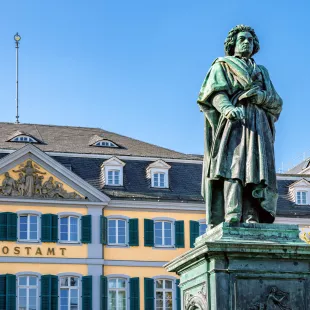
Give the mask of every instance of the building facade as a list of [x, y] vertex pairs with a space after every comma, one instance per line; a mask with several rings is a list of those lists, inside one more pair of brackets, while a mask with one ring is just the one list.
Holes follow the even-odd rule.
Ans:
[[[180, 297], [177, 276], [166, 271], [163, 265], [194, 246], [195, 238], [206, 231], [204, 202], [200, 193], [202, 169], [202, 157], [180, 153], [99, 129], [91, 128], [22, 124], [0, 123], [0, 310], [56, 310], [90, 310], [180, 310]], [[277, 223], [296, 223], [307, 229], [309, 224], [310, 176], [295, 169], [292, 173], [278, 175], [279, 201]]]
[[206, 230], [204, 204], [200, 194], [202, 158], [172, 151], [99, 129], [71, 127], [0, 123], [0, 309], [20, 309], [25, 310], [44, 309], [116, 309], [155, 309], [176, 310], [180, 309], [178, 278], [165, 270], [162, 265], [193, 247], [195, 238]]

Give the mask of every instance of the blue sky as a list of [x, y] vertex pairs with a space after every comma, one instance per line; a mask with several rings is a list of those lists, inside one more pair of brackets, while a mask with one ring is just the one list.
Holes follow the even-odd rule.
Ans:
[[0, 81], [1, 121], [15, 122], [15, 52], [13, 36], [17, 30], [22, 36], [20, 47], [20, 120], [24, 123], [34, 123], [98, 127], [186, 153], [203, 153], [203, 116], [199, 111], [196, 101], [199, 88], [208, 69], [215, 58], [223, 55], [223, 42], [229, 30], [238, 23], [248, 24], [255, 29], [261, 44], [261, 50], [255, 57], [257, 63], [264, 64], [268, 69], [276, 89], [284, 101], [284, 109], [277, 125], [276, 158], [278, 168], [284, 163], [285, 169], [302, 159], [303, 153], [310, 157], [309, 121], [310, 117], [309, 82], [310, 18], [310, 0], [285, 1], [271, 0], [248, 1], [240, 0], [211, 1], [201, 0], [184, 1], [180, 0], [83, 0], [55, 0], [51, 1], [33, 0], [24, 1], [8, 0], [1, 2], [0, 11], [1, 68]]

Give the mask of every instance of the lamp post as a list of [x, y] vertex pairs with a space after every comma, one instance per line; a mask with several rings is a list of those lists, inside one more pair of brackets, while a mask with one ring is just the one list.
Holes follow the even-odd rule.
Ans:
[[19, 108], [18, 87], [19, 89], [18, 80], [18, 57], [19, 41], [21, 40], [21, 36], [17, 32], [14, 36], [16, 51], [16, 122], [18, 125], [19, 121]]

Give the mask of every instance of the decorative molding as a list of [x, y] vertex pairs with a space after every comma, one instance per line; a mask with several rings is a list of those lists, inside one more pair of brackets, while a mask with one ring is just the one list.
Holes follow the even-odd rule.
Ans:
[[206, 284], [204, 284], [201, 289], [197, 294], [193, 295], [189, 293], [185, 293], [184, 300], [185, 307], [183, 308], [186, 310], [204, 310], [208, 309], [207, 296], [206, 288]]
[[79, 192], [83, 191], [85, 193], [82, 193], [85, 197], [92, 196], [92, 200], [98, 200], [103, 203], [108, 203], [110, 200], [110, 198], [92, 186], [87, 182], [68, 169], [35, 146], [31, 144], [28, 144], [23, 147], [0, 159], [0, 173], [4, 173], [3, 169], [12, 168], [22, 160], [30, 159], [34, 160], [53, 175], [57, 174], [56, 177], [63, 179], [64, 177], [67, 181], [65, 182], [71, 187]]

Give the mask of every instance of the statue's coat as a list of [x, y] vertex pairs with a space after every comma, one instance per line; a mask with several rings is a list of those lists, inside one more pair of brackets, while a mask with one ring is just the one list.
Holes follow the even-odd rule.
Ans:
[[[256, 189], [252, 192], [253, 197], [259, 198], [264, 217], [259, 221], [269, 223], [274, 221], [277, 199], [277, 190], [274, 154], [274, 145], [275, 131], [274, 124], [277, 120], [282, 109], [282, 101], [273, 86], [266, 68], [255, 64], [253, 59], [251, 69], [244, 60], [231, 56], [215, 59], [204, 81], [199, 94], [198, 103], [205, 116], [205, 145], [204, 168], [202, 184], [202, 193], [207, 203], [207, 222], [214, 224], [214, 221], [223, 222], [219, 219], [215, 220], [211, 218], [217, 213], [218, 208], [223, 208], [223, 200], [213, 197], [219, 183], [215, 180], [230, 179], [238, 179], [244, 187], [248, 184], [257, 184]], [[212, 96], [219, 92], [225, 92], [234, 106], [244, 106], [245, 120], [231, 121], [224, 117], [212, 104]], [[263, 89], [267, 94], [265, 102], [261, 105], [257, 105], [237, 100], [241, 95], [253, 87], [257, 81], [253, 80], [252, 74], [254, 69], [260, 74]]]

